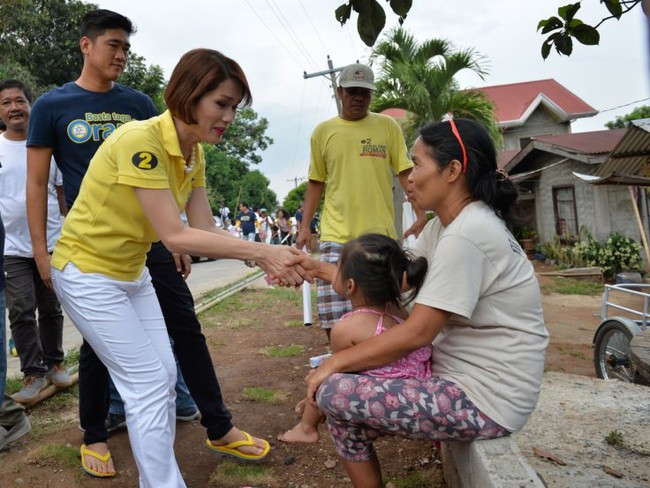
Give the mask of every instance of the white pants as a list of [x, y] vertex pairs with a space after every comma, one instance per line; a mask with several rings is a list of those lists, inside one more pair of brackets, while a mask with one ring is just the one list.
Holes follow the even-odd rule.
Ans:
[[136, 281], [119, 281], [101, 274], [83, 273], [70, 262], [63, 271], [52, 268], [52, 282], [64, 310], [107, 368], [112, 379], [124, 402], [129, 438], [140, 477], [140, 486], [144, 488], [186, 487], [174, 456], [176, 367], [162, 313], [147, 268]]

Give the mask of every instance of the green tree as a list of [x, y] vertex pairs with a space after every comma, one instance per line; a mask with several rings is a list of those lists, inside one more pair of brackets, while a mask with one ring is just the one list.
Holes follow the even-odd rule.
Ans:
[[131, 53], [125, 70], [118, 81], [123, 84], [147, 94], [154, 102], [161, 113], [165, 110], [163, 94], [164, 88], [166, 84], [165, 82], [163, 68], [159, 65], [151, 65], [147, 66], [145, 58], [134, 53]]
[[238, 111], [235, 121], [229, 128], [225, 134], [222, 142], [220, 146], [225, 153], [235, 156], [242, 160], [247, 164], [258, 164], [262, 161], [262, 157], [258, 153], [258, 151], [263, 151], [273, 144], [273, 139], [265, 134], [268, 127], [268, 120], [262, 117], [258, 119], [258, 114], [251, 108], [246, 108]]
[[254, 170], [249, 172], [242, 178], [241, 183], [242, 192], [240, 201], [246, 201], [252, 207], [258, 206], [272, 209], [276, 207], [278, 203], [277, 194], [269, 188], [270, 180], [262, 173], [258, 170]]
[[645, 105], [636, 108], [631, 112], [623, 116], [617, 116], [615, 120], [607, 122], [605, 125], [608, 129], [614, 129], [627, 128], [632, 120], [644, 119], [645, 118], [650, 118], [650, 106]]
[[11, 79], [15, 79], [21, 81], [27, 85], [32, 91], [33, 96], [36, 97], [41, 94], [37, 80], [29, 70], [15, 62], [10, 60], [0, 62], [0, 80]]
[[[287, 210], [290, 214], [295, 214], [299, 207], [299, 204], [305, 200], [305, 196], [308, 183], [309, 182], [305, 181], [290, 191], [285, 198], [283, 202], [283, 208]], [[324, 201], [324, 197], [326, 192], [323, 192], [321, 196], [321, 200], [317, 208], [316, 212], [321, 214]]]
[[[261, 205], [272, 207], [277, 206], [277, 195], [268, 188], [269, 182], [267, 178], [265, 184], [267, 192], [263, 191], [259, 188], [261, 179], [256, 176], [246, 177], [251, 173], [250, 166], [261, 163], [262, 158], [258, 151], [264, 151], [274, 140], [265, 134], [268, 127], [268, 121], [264, 118], [258, 118], [258, 114], [251, 108], [240, 110], [235, 120], [224, 135], [222, 142], [217, 146], [204, 145], [206, 161], [206, 178], [209, 198], [213, 212], [218, 210], [220, 201], [224, 201], [230, 209], [234, 212], [239, 202], [245, 200], [252, 205]], [[262, 178], [266, 178], [258, 171]]]
[[[83, 61], [79, 46], [79, 26], [84, 15], [99, 6], [92, 3], [85, 3], [79, 0], [0, 0], [0, 43], [2, 54], [0, 65], [0, 73], [29, 82], [36, 95], [75, 79], [79, 76]], [[164, 84], [163, 69], [155, 64], [146, 68], [145, 59], [132, 52], [127, 67], [120, 81], [149, 95], [157, 104], [160, 110], [164, 108], [161, 95]]]
[[498, 123], [495, 117], [493, 104], [485, 94], [478, 90], [460, 90], [455, 77], [461, 70], [471, 70], [482, 78], [487, 74], [487, 68], [483, 65], [484, 58], [472, 49], [457, 50], [446, 40], [432, 39], [419, 43], [408, 32], [401, 28], [396, 28], [388, 33], [382, 41], [374, 48], [370, 58], [372, 63], [378, 63], [380, 67], [375, 93], [371, 107], [373, 111], [379, 112], [388, 108], [400, 108], [406, 110], [408, 114], [403, 126], [407, 143], [412, 143], [417, 133], [417, 128], [431, 121], [440, 120], [446, 113], [451, 113], [456, 117], [465, 117], [479, 121], [486, 127], [497, 144], [501, 145], [501, 137]]
[[42, 90], [57, 86], [76, 78], [80, 72], [82, 61], [79, 45], [79, 25], [82, 18], [88, 11], [97, 8], [97, 5], [76, 0], [1, 0], [0, 5], [0, 46], [2, 46], [3, 58], [14, 61], [32, 73]]

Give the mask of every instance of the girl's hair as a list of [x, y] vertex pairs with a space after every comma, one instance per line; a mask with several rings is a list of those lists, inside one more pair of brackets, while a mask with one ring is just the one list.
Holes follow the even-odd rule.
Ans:
[[[371, 233], [363, 235], [346, 243], [343, 248], [339, 262], [339, 272], [343, 280], [353, 279], [363, 294], [369, 305], [375, 306], [389, 303], [399, 306], [409, 303], [418, 293], [424, 281], [428, 266], [425, 257], [413, 258], [408, 252], [404, 251], [394, 239], [384, 235]], [[401, 291], [404, 273], [406, 273], [406, 281], [413, 289], [404, 300]]]
[[252, 95], [245, 74], [239, 65], [232, 59], [215, 50], [200, 48], [189, 51], [183, 55], [174, 69], [164, 94], [166, 104], [172, 114], [188, 124], [193, 124], [197, 122], [192, 115], [192, 111], [205, 94], [215, 89], [225, 80], [232, 79], [240, 86], [243, 96], [241, 106], [249, 106], [252, 102]]
[[[476, 121], [461, 118], [442, 122], [432, 123], [420, 129], [420, 136], [440, 170], [449, 165], [452, 160], [458, 160], [462, 166], [466, 154], [466, 185], [473, 198], [482, 201], [492, 208], [499, 217], [507, 219], [510, 210], [516, 201], [518, 196], [517, 188], [504, 171], [499, 170], [497, 166], [496, 151], [493, 143], [484, 127]], [[452, 123], [457, 127], [458, 137], [453, 132]]]

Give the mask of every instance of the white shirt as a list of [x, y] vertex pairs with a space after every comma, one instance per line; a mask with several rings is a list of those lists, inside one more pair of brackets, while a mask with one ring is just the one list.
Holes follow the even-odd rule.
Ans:
[[548, 335], [544, 323], [541, 304], [541, 292], [532, 266], [519, 245], [493, 210], [482, 202], [474, 202], [464, 208], [458, 217], [445, 228], [437, 218], [429, 222], [410, 250], [416, 255], [426, 257], [429, 264], [429, 270], [422, 288], [415, 300], [416, 303], [451, 312], [450, 319], [434, 340], [432, 375], [456, 382], [480, 410], [500, 425], [513, 432], [521, 428], [537, 403], [543, 373], [545, 352], [548, 342]]
[[[26, 208], [26, 141], [13, 141], [6, 138], [4, 134], [0, 134], [0, 213], [3, 219], [6, 233], [4, 256], [33, 257], [32, 244], [27, 221]], [[48, 205], [47, 228], [48, 251], [52, 251], [61, 231], [62, 221], [55, 186], [62, 186], [62, 176], [52, 158], [50, 165], [50, 175], [48, 185]]]

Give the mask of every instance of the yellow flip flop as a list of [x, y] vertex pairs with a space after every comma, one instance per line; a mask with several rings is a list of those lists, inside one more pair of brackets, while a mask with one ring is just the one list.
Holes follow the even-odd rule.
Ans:
[[244, 440], [237, 441], [221, 446], [213, 445], [209, 438], [206, 441], [206, 445], [211, 451], [222, 455], [229, 456], [248, 461], [259, 461], [266, 457], [270, 450], [270, 445], [266, 440], [262, 440], [264, 444], [264, 449], [262, 453], [258, 455], [245, 453], [238, 450], [239, 447], [246, 446], [255, 446], [255, 442], [249, 433], [241, 431], [245, 438]]
[[117, 475], [116, 471], [112, 472], [103, 473], [95, 470], [86, 465], [84, 456], [90, 456], [102, 462], [106, 463], [111, 457], [110, 451], [103, 455], [101, 455], [95, 451], [88, 448], [83, 444], [80, 449], [81, 456], [82, 466], [85, 472], [91, 476], [99, 478], [113, 477]]

